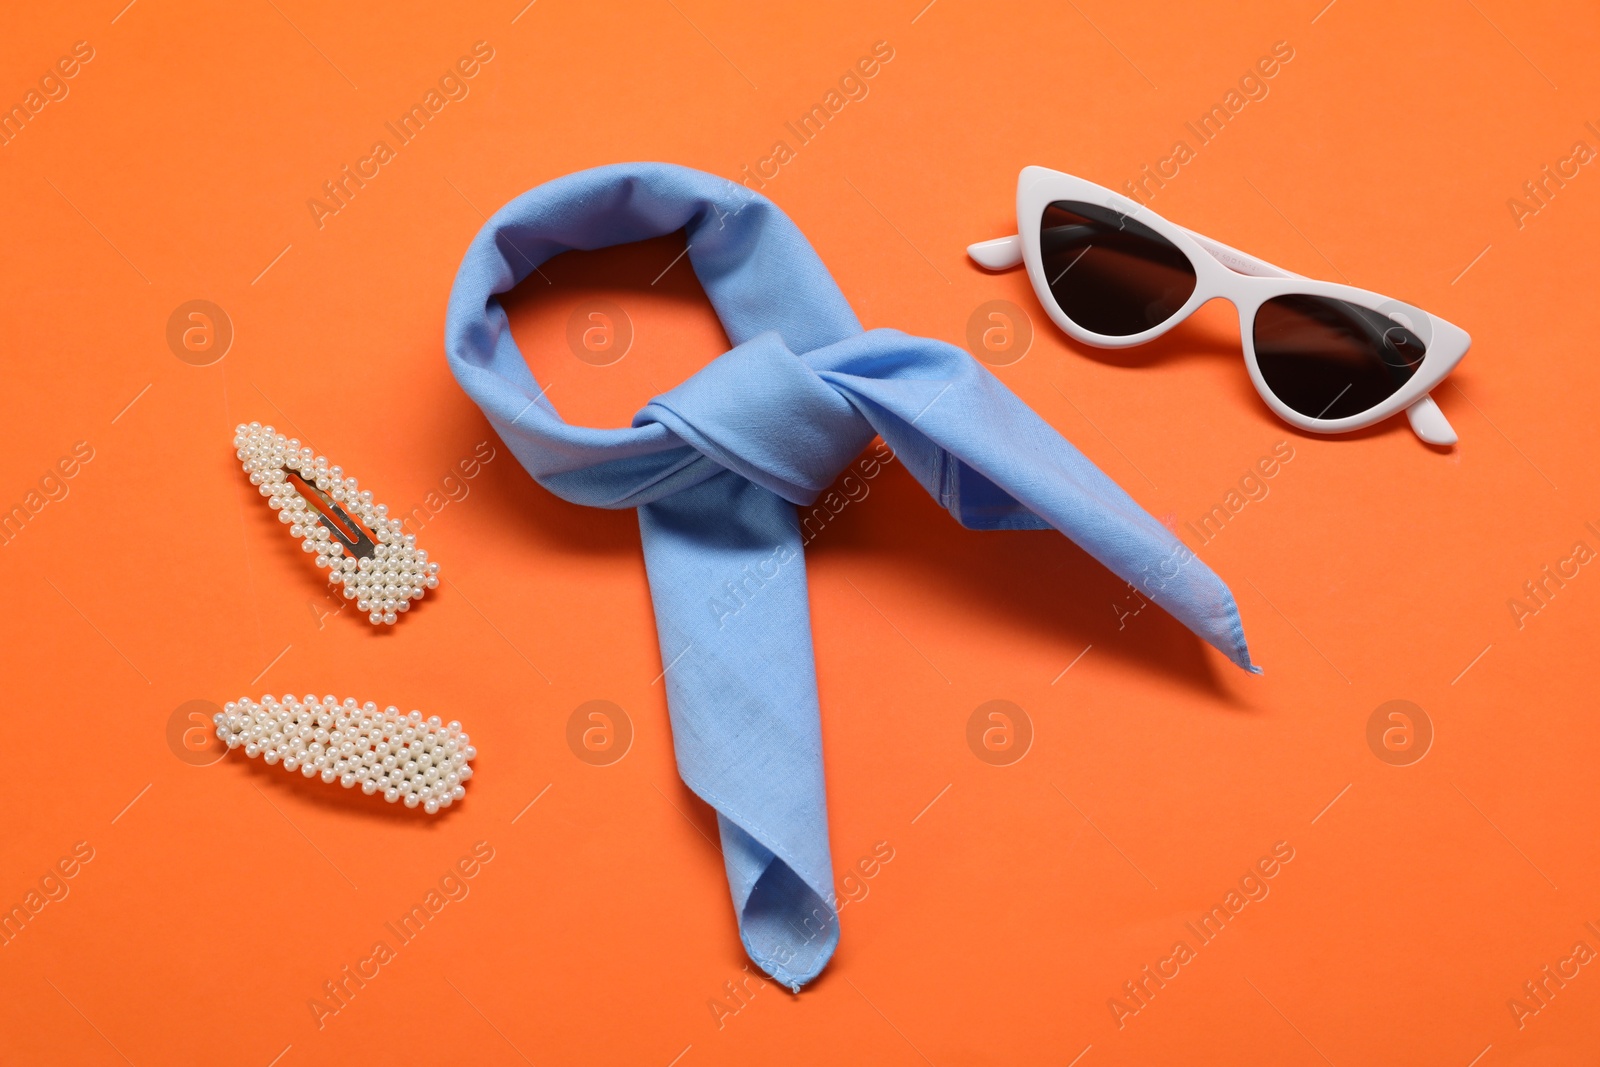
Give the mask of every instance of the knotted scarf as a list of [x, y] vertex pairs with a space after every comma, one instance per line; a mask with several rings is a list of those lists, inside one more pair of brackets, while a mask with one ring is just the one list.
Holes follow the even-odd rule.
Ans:
[[[445, 345], [453, 374], [536, 482], [567, 501], [601, 508], [637, 508], [679, 772], [687, 786], [717, 812], [722, 852], [744, 947], [759, 967], [794, 990], [820, 973], [839, 941], [827, 825], [819, 711], [798, 506], [810, 505], [878, 435], [922, 486], [965, 527], [983, 530], [1055, 528], [1244, 668], [1252, 669], [1234, 598], [1212, 571], [968, 353], [948, 343], [887, 329], [865, 330], [806, 238], [771, 201], [729, 180], [674, 165], [637, 162], [570, 174], [521, 194], [489, 219], [465, 254], [449, 300]], [[563, 422], [519, 352], [498, 299], [546, 260], [569, 249], [591, 250], [670, 234], [686, 232], [689, 260], [734, 347], [638, 411], [629, 428], [595, 429]], [[728, 611], [729, 592], [760, 587], [754, 610]]]

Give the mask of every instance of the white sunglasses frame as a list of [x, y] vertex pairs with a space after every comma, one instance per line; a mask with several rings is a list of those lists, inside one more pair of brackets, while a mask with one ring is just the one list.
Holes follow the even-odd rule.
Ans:
[[[969, 245], [967, 252], [976, 263], [993, 272], [1025, 265], [1037, 299], [1053, 322], [1076, 341], [1111, 350], [1142, 344], [1160, 337], [1212, 299], [1221, 298], [1233, 303], [1240, 317], [1240, 335], [1247, 369], [1255, 388], [1273, 413], [1296, 428], [1319, 434], [1341, 434], [1377, 424], [1404, 410], [1416, 435], [1430, 445], [1455, 445], [1458, 436], [1429, 394], [1455, 368], [1470, 347], [1470, 335], [1451, 322], [1393, 298], [1348, 285], [1304, 278], [1171, 222], [1128, 197], [1087, 180], [1039, 166], [1027, 166], [1019, 173], [1016, 204], [1019, 234]], [[1418, 370], [1397, 392], [1367, 411], [1336, 419], [1313, 418], [1291, 409], [1274, 395], [1260, 370], [1251, 326], [1262, 303], [1283, 295], [1309, 295], [1343, 300], [1381, 313], [1417, 335], [1426, 349]], [[1047, 205], [1058, 200], [1073, 200], [1107, 208], [1150, 228], [1186, 254], [1197, 276], [1194, 291], [1178, 310], [1154, 328], [1126, 336], [1103, 335], [1086, 329], [1066, 316], [1053, 297], [1043, 268], [1040, 245], [1040, 223]]]

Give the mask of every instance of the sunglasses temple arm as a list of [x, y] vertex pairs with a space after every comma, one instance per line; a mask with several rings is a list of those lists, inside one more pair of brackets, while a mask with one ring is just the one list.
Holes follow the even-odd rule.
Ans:
[[1250, 276], [1270, 278], [1297, 278], [1301, 276], [1238, 250], [1213, 239], [1186, 228], [1180, 227], [1215, 259], [1233, 271]]
[[1014, 268], [1023, 263], [1023, 247], [1019, 234], [1006, 237], [971, 244], [967, 248], [968, 256], [981, 266], [990, 271], [1002, 271]]
[[[1239, 273], [1257, 277], [1292, 278], [1300, 276], [1185, 228], [1184, 232], [1188, 234], [1207, 252], [1224, 265]], [[968, 256], [987, 270], [1002, 271], [1021, 265], [1023, 258], [1022, 242], [1018, 234], [972, 244], [967, 247]]]
[[1440, 446], [1450, 446], [1457, 443], [1459, 437], [1431, 395], [1425, 395], [1406, 409], [1406, 414], [1412, 429], [1420, 439], [1429, 444]]

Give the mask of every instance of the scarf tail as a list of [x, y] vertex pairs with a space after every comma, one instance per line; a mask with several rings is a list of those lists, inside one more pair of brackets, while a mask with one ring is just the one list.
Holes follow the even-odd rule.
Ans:
[[742, 940], [749, 954], [769, 975], [795, 990], [821, 972], [837, 945], [839, 936], [828, 836], [818, 700], [802, 543], [793, 504], [727, 470], [703, 482], [638, 509], [679, 773], [688, 787], [717, 811], [723, 857]]

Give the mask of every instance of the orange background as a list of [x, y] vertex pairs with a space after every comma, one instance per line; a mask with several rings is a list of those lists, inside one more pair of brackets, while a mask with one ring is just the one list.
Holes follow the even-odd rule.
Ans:
[[[95, 55], [0, 153], [5, 343], [0, 506], [60, 488], [0, 551], [9, 787], [0, 842], [0, 906], [20, 904], [80, 841], [93, 855], [0, 951], [0, 1059], [9, 1064], [343, 1064], [373, 1057], [482, 1063], [1387, 1064], [1582, 1064], [1600, 1055], [1600, 967], [1588, 964], [1521, 1020], [1507, 1003], [1600, 934], [1594, 678], [1600, 579], [1587, 565], [1520, 627], [1507, 602], [1582, 541], [1600, 549], [1592, 308], [1600, 180], [1587, 165], [1519, 227], [1506, 201], [1600, 126], [1600, 19], [1589, 5], [1301, 0], [1188, 11], [1163, 3], [820, 2], [780, 12], [718, 0], [354, 5], [112, 0], [19, 10], [0, 42], [0, 102], [17, 102], [81, 39]], [[1167, 518], [1237, 593], [1262, 678], [1245, 676], [1156, 609], [1117, 621], [1124, 585], [1057, 536], [961, 531], [895, 464], [808, 549], [836, 871], [892, 848], [843, 912], [843, 945], [827, 973], [799, 996], [747, 980], [710, 813], [677, 780], [635, 516], [569, 506], [532, 484], [449, 375], [440, 340], [449, 285], [482, 216], [541, 181], [604, 162], [660, 158], [731, 176], [754, 164], [880, 40], [895, 57], [764, 189], [807, 233], [865, 322], [964, 343], [973, 310], [1004, 298], [1032, 317], [1032, 348], [995, 372], [1156, 515]], [[1074, 346], [1041, 313], [1022, 272], [989, 276], [966, 262], [964, 244], [1012, 232], [1016, 171], [1040, 163], [1118, 187], [1157, 160], [1279, 40], [1295, 57], [1152, 201], [1154, 211], [1295, 270], [1395, 294], [1465, 326], [1474, 349], [1438, 397], [1462, 444], [1430, 450], [1398, 420], [1341, 440], [1300, 435], [1272, 418], [1245, 378], [1231, 308], [1216, 304], [1157, 344], [1117, 356]], [[512, 302], [517, 340], [570, 420], [612, 426], [726, 347], [680, 252], [682, 237], [549, 264]], [[437, 819], [183, 742], [183, 704], [271, 693], [348, 695], [463, 720], [480, 751], [465, 801]], [[419, 533], [448, 581], [386, 633], [338, 606], [237, 468], [229, 436], [253, 418], [300, 435], [399, 511], [465, 486]], [[480, 39], [495, 53], [455, 100], [320, 229], [306, 204]], [[494, 858], [337, 1013], [308, 1006], [481, 841]], [[1294, 850], [1269, 887], [1134, 1014], [1125, 990], [1280, 841]], [[636, 737], [620, 762], [589, 766], [566, 743], [568, 716], [596, 698], [624, 708]], [[568, 318], [598, 297], [622, 307], [636, 336], [619, 363], [594, 367], [567, 346]], [[968, 717], [995, 698], [1022, 707], [1035, 736], [1021, 761], [993, 767], [967, 746]], [[1397, 698], [1420, 706], [1436, 736], [1419, 763], [1387, 764], [1366, 739], [1374, 709]], [[1295, 458], [1206, 546], [1188, 528], [1281, 441]], [[222, 359], [168, 347], [168, 316], [194, 298], [220, 305], [235, 333]], [[45, 477], [81, 440], [94, 456], [62, 484]], [[468, 481], [456, 467], [487, 439], [496, 457]]]

